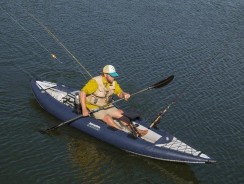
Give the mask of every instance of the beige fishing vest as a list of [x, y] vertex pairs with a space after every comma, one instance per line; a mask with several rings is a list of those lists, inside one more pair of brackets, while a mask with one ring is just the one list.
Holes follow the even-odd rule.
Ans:
[[107, 89], [104, 85], [102, 78], [102, 76], [98, 76], [93, 78], [96, 81], [98, 85], [98, 89], [92, 94], [86, 97], [86, 100], [90, 103], [94, 105], [100, 106], [98, 107], [104, 106], [110, 103], [111, 101], [111, 97], [114, 93], [115, 87], [115, 80]]

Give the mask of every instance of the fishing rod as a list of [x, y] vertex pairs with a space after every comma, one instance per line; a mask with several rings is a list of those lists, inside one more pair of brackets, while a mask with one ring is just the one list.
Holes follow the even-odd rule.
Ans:
[[23, 8], [29, 16], [43, 28], [48, 34], [49, 35], [53, 38], [56, 43], [64, 49], [64, 50], [70, 57], [72, 59], [85, 70], [87, 74], [92, 78], [92, 75], [90, 73], [79, 61], [67, 48], [48, 28], [47, 26], [46, 26], [38, 19], [32, 14], [25, 9], [25, 8], [20, 5], [19, 6]]
[[[194, 78], [194, 80], [187, 85], [177, 97], [176, 95], [176, 98], [165, 108], [164, 108], [161, 110], [160, 111], [157, 116], [152, 122], [149, 127], [149, 129], [155, 127], [153, 128], [158, 128], [157, 126], [159, 123], [161, 119], [168, 111], [172, 105], [176, 103], [180, 98], [182, 98], [183, 95], [185, 95], [185, 91], [192, 85], [197, 77], [196, 75]], [[201, 75], [198, 75], [198, 77], [201, 77]], [[215, 56], [212, 58], [209, 59], [213, 59]], [[208, 59], [204, 61], [210, 60]], [[217, 53], [216, 56], [218, 55]], [[206, 69], [205, 72], [206, 74]]]
[[164, 108], [161, 110], [160, 111], [157, 116], [152, 122], [149, 127], [149, 129], [154, 128], [152, 127], [157, 128], [158, 128], [157, 126], [159, 123], [161, 119], [168, 111], [172, 105], [173, 105], [181, 98], [185, 95], [185, 91], [193, 84], [194, 80], [191, 81], [193, 82], [191, 82], [182, 90], [180, 94], [176, 96], [174, 100], [165, 108]]
[[[24, 7], [17, 3], [17, 5], [21, 7], [26, 13], [27, 15], [33, 19], [36, 23], [42, 27], [45, 32], [47, 32], [48, 35], [52, 37], [57, 44], [67, 53], [69, 57], [73, 60], [79, 65], [80, 65], [85, 72], [92, 78], [92, 76], [90, 73], [79, 61], [67, 48], [50, 30], [47, 26], [46, 26], [38, 19], [32, 14], [25, 9]], [[56, 55], [47, 49], [44, 45], [40, 43], [36, 37], [35, 37], [26, 29], [18, 22], [16, 18], [15, 18], [9, 13], [0, 6], [3, 11], [13, 20], [16, 24], [33, 38], [42, 48], [48, 52], [53, 59], [55, 59], [61, 63], [62, 63], [57, 57]]]
[[55, 54], [54, 54], [42, 44], [39, 42], [37, 38], [30, 33], [30, 31], [29, 31], [22, 26], [13, 15], [12, 15], [0, 6], [0, 7], [13, 21], [23, 30], [31, 37], [37, 42], [37, 44], [49, 53], [52, 58], [57, 60], [58, 62], [62, 63], [56, 56]]
[[158, 128], [157, 125], [157, 123], [158, 125], [161, 119], [168, 111], [172, 105], [174, 105], [185, 93], [185, 92], [193, 82], [190, 83], [184, 88], [180, 94], [181, 95], [176, 96], [174, 100], [165, 108], [164, 108], [161, 110], [160, 111], [157, 116], [152, 122], [149, 127], [149, 129], [154, 128], [152, 127], [157, 128]]

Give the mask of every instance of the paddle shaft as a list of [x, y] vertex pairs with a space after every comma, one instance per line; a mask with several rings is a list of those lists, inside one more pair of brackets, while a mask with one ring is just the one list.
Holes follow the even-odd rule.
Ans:
[[60, 123], [60, 124], [47, 129], [45, 130], [47, 131], [54, 130], [65, 125], [70, 123], [78, 119], [83, 117], [83, 115], [80, 115], [75, 117], [71, 119], [70, 119], [67, 121]]
[[[74, 121], [81, 118], [86, 117], [88, 116], [83, 116], [82, 114], [80, 115], [79, 115], [73, 118], [61, 123], [57, 125], [52, 127], [45, 130], [42, 130], [39, 132], [43, 133], [43, 134], [53, 130], [55, 130], [65, 125], [69, 124]], [[97, 109], [95, 110], [90, 112], [90, 114], [91, 114], [100, 110], [101, 109]]]
[[[143, 92], [149, 90], [153, 88], [151, 87], [147, 87], [149, 88], [144, 89], [130, 95], [130, 96], [134, 96], [135, 95]], [[110, 103], [113, 104], [114, 104], [120, 101], [124, 100], [124, 98], [119, 98], [121, 99], [116, 100]]]

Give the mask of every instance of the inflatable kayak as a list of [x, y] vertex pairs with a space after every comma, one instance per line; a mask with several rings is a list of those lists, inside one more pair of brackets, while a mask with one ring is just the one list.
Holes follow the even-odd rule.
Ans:
[[115, 121], [121, 127], [121, 131], [108, 126], [103, 122], [92, 117], [82, 117], [76, 109], [77, 106], [76, 99], [78, 97], [79, 91], [68, 87], [62, 84], [55, 83], [44, 81], [31, 80], [31, 88], [36, 99], [42, 108], [62, 121], [74, 120], [68, 124], [82, 132], [94, 137], [127, 152], [155, 159], [167, 161], [189, 163], [212, 163], [216, 161], [200, 151], [195, 149], [163, 130], [155, 128], [147, 129], [149, 123], [139, 116], [130, 117], [132, 124], [142, 130], [148, 129], [148, 133], [146, 135], [139, 137], [132, 136], [131, 132], [127, 128], [122, 126], [119, 122]]

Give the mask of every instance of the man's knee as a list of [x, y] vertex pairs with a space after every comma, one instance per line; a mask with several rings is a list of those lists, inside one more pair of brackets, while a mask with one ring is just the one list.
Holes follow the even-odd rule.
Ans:
[[123, 115], [124, 111], [120, 109], [118, 109], [118, 113], [122, 115]]
[[107, 122], [111, 120], [113, 118], [109, 115], [106, 115], [103, 117], [103, 121]]

